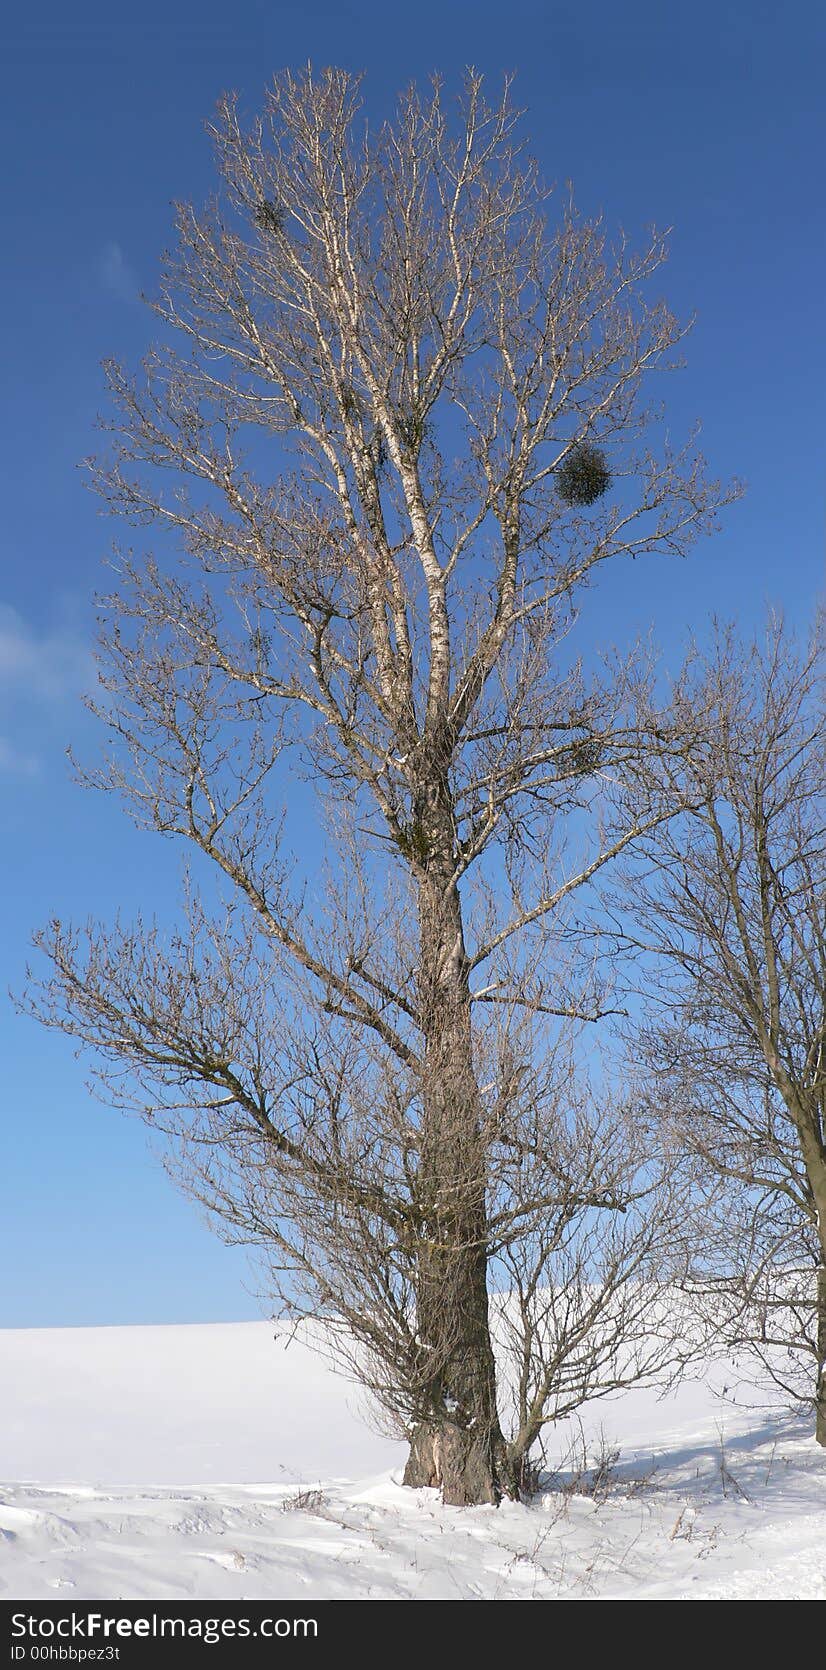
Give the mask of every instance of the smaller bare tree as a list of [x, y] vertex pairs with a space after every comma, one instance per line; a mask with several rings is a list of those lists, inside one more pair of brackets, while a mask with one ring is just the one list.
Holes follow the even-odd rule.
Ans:
[[728, 1344], [748, 1343], [784, 1390], [800, 1393], [799, 1367], [806, 1366], [804, 1399], [815, 1407], [817, 1440], [826, 1446], [826, 738], [821, 617], [807, 653], [801, 655], [781, 621], [772, 618], [764, 642], [743, 646], [731, 631], [717, 631], [709, 657], [693, 652], [674, 690], [669, 726], [649, 769], [649, 792], [677, 814], [648, 832], [614, 902], [624, 917], [620, 932], [639, 950], [650, 1008], [633, 1044], [650, 1069], [649, 1097], [706, 1175], [730, 1184], [703, 1267], [717, 1296], [714, 1314]]

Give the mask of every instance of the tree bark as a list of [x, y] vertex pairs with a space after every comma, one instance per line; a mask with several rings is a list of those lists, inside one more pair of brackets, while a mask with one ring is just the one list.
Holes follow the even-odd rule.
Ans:
[[826, 1250], [825, 1248], [817, 1275], [817, 1375], [815, 1399], [816, 1415], [816, 1441], [826, 1448]]
[[453, 879], [452, 822], [442, 784], [427, 800], [415, 826], [423, 860], [419, 891], [420, 929], [420, 1000], [425, 1040], [419, 1197], [423, 1226], [417, 1269], [417, 1328], [422, 1351], [421, 1405], [403, 1481], [410, 1486], [439, 1486], [446, 1504], [498, 1503], [503, 1494], [518, 1494], [497, 1412], [495, 1363], [489, 1324], [487, 1277], [486, 1164], [480, 1097], [473, 1057], [468, 962], [465, 948], [460, 895]]
[[815, 1436], [818, 1443], [826, 1448], [826, 1149], [823, 1144], [824, 1119], [822, 1103], [818, 1100], [813, 1109], [798, 1115], [798, 1129], [815, 1211], [819, 1244], [819, 1262], [816, 1277], [815, 1347], [816, 1353], [815, 1415]]

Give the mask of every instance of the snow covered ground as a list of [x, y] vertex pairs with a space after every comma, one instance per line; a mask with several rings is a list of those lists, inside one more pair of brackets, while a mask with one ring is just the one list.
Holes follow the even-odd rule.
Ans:
[[[404, 1448], [370, 1429], [357, 1389], [331, 1374], [301, 1339], [264, 1324], [1, 1331], [0, 1336], [0, 1600], [69, 1599], [575, 1598], [826, 1598], [826, 1456], [797, 1420], [718, 1398], [727, 1373], [719, 1364], [700, 1382], [686, 1382], [664, 1399], [638, 1390], [582, 1412], [592, 1461], [601, 1448], [608, 1458], [607, 1476], [594, 1495], [592, 1473], [572, 1487], [573, 1454], [555, 1485], [532, 1504], [461, 1510], [442, 1507], [434, 1492], [411, 1493], [400, 1486]], [[561, 1456], [574, 1437], [569, 1428], [557, 1441]]]

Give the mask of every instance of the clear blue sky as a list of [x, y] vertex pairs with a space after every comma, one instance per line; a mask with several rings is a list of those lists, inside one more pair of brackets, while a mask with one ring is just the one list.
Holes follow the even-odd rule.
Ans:
[[[7, 8], [2, 29], [3, 238], [0, 625], [0, 989], [20, 982], [30, 931], [51, 914], [165, 909], [175, 897], [180, 861], [172, 848], [133, 831], [113, 807], [71, 785], [62, 752], [69, 741], [88, 755], [95, 735], [75, 696], [87, 678], [95, 591], [112, 531], [83, 487], [77, 462], [93, 448], [102, 356], [136, 357], [151, 327], [136, 292], [153, 288], [158, 255], [169, 237], [171, 199], [206, 195], [211, 164], [203, 127], [221, 90], [233, 86], [252, 110], [269, 75], [282, 65], [338, 63], [368, 72], [367, 99], [380, 116], [401, 84], [437, 69], [454, 80], [468, 61], [496, 77], [513, 68], [535, 150], [551, 180], [573, 179], [581, 205], [635, 232], [652, 222], [675, 227], [666, 294], [679, 312], [699, 314], [685, 369], [667, 391], [675, 434], [701, 415], [706, 450], [717, 471], [746, 478], [749, 496], [728, 515], [725, 532], [686, 562], [607, 574], [591, 605], [590, 637], [622, 637], [650, 624], [669, 647], [713, 609], [753, 624], [770, 598], [803, 624], [824, 582], [824, 128], [826, 15], [818, 2], [667, 5], [661, 0], [593, 0], [589, 6], [520, 0], [419, 0], [415, 6], [251, 0], [149, 0], [130, 8], [77, 2]], [[2, 1000], [0, 1093], [0, 1326], [227, 1319], [258, 1315], [242, 1255], [224, 1250], [176, 1195], [148, 1153], [143, 1129], [91, 1101], [67, 1043], [14, 1016]]]

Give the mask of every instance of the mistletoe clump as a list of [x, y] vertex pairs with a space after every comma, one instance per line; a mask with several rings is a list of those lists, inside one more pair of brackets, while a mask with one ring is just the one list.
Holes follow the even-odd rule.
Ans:
[[574, 507], [588, 507], [604, 495], [610, 485], [611, 477], [604, 454], [601, 449], [591, 443], [582, 442], [572, 449], [557, 473], [557, 492], [566, 505]]
[[262, 230], [274, 233], [282, 232], [284, 224], [284, 212], [281, 205], [269, 199], [262, 199], [258, 204], [254, 212], [254, 217], [257, 224]]

